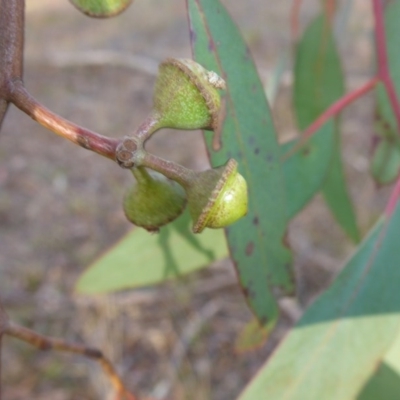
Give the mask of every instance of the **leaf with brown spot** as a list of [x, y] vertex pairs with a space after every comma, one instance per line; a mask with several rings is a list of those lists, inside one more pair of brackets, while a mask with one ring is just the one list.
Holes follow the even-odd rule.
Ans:
[[[222, 149], [217, 152], [213, 150], [211, 137], [205, 132], [206, 141], [213, 166], [224, 164], [231, 154], [238, 155], [239, 169], [247, 181], [249, 193], [249, 211], [247, 216], [228, 228], [228, 240], [231, 256], [236, 266], [241, 286], [245, 289], [253, 282], [251, 290], [252, 296], [247, 295], [247, 301], [259, 321], [276, 321], [279, 311], [273, 294], [276, 287], [282, 288], [284, 292], [291, 293], [293, 289], [292, 272], [287, 270], [286, 265], [291, 264], [292, 256], [288, 248], [283, 245], [282, 240], [287, 228], [288, 215], [286, 205], [286, 188], [280, 159], [281, 153], [271, 115], [265, 96], [264, 91], [249, 51], [232, 19], [218, 0], [187, 0], [190, 24], [190, 30], [196, 33], [196, 41], [191, 43], [196, 61], [223, 77], [227, 84], [227, 89], [223, 94], [226, 101], [226, 116], [222, 128]], [[249, 241], [255, 243], [249, 258]], [[257, 225], [252, 222], [258, 220]]]
[[249, 242], [246, 247], [246, 254], [247, 256], [251, 256], [254, 250], [254, 244], [253, 242]]

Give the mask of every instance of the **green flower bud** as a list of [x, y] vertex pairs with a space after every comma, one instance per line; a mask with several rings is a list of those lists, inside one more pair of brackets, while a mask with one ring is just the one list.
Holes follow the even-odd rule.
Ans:
[[170, 58], [160, 64], [159, 71], [155, 87], [154, 98], [154, 112], [158, 119], [158, 128], [191, 129], [207, 129], [216, 130], [218, 122], [218, 116], [221, 104], [220, 96], [217, 89], [221, 89], [225, 88], [225, 82], [214, 72], [205, 70], [201, 65], [189, 59], [174, 59]]
[[220, 228], [225, 227], [235, 222], [247, 213], [248, 203], [247, 185], [245, 179], [237, 172], [237, 162], [233, 159], [231, 159], [223, 166], [198, 173], [195, 176], [185, 188], [188, 198], [188, 204], [191, 215], [194, 222], [193, 229], [193, 233], [200, 233], [205, 228]]
[[176, 182], [169, 179], [160, 173], [140, 167], [132, 168], [132, 172], [136, 179], [135, 183], [127, 192], [124, 198], [123, 207], [127, 219], [136, 225], [144, 228], [149, 231], [158, 231], [160, 227], [176, 219], [183, 211], [186, 205], [186, 197], [185, 192], [181, 186]]

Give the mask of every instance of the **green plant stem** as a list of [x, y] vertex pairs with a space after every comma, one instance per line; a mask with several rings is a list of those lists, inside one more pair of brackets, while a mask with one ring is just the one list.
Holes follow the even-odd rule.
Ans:
[[75, 124], [67, 120], [56, 114], [37, 101], [26, 89], [21, 81], [16, 81], [13, 86], [9, 98], [11, 102], [37, 122], [59, 135], [82, 147], [95, 152], [98, 154], [113, 160], [115, 160], [117, 146], [122, 140], [106, 137]]
[[160, 158], [152, 154], [143, 151], [137, 164], [135, 161], [135, 165], [140, 165], [154, 170], [177, 182], [183, 186], [183, 187], [187, 187], [190, 183], [195, 177], [196, 173], [191, 170], [171, 161]]
[[156, 131], [159, 129], [159, 114], [153, 111], [147, 117], [140, 125], [137, 129], [132, 135], [133, 136], [137, 139], [136, 142], [141, 145]]
[[150, 181], [151, 179], [151, 177], [146, 168], [142, 167], [136, 167], [131, 169], [133, 175], [139, 184], [140, 183], [146, 183]]

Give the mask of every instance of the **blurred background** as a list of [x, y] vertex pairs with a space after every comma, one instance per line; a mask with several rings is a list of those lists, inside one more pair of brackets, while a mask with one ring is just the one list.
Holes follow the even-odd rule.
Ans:
[[[251, 317], [237, 284], [234, 268], [228, 260], [216, 263], [209, 268], [172, 283], [103, 296], [82, 296], [74, 293], [74, 284], [85, 267], [133, 227], [124, 217], [121, 205], [123, 193], [132, 179], [130, 174], [109, 161], [76, 146], [47, 131], [11, 106], [0, 134], [0, 293], [9, 314], [14, 320], [43, 334], [86, 343], [103, 350], [115, 363], [128, 387], [137, 393], [156, 399], [233, 400], [266, 359], [278, 341], [314, 297], [329, 284], [352, 249], [351, 243], [339, 229], [319, 196], [290, 224], [289, 241], [294, 251], [299, 303], [286, 299], [282, 300], [283, 315], [277, 330], [263, 347], [243, 354], [235, 349], [236, 338]], [[84, 16], [65, 0], [27, 0], [25, 70], [25, 82], [29, 91], [46, 106], [74, 122], [108, 136], [121, 137], [135, 129], [151, 108], [152, 94], [158, 63], [167, 57], [191, 57], [184, 1], [138, 0], [122, 15], [106, 20], [95, 20]], [[41, 352], [14, 339], [5, 338], [3, 360], [4, 399], [79, 400], [110, 399], [109, 384], [95, 362], [73, 355]], [[288, 57], [272, 109], [281, 140], [292, 138], [298, 133], [291, 113], [292, 51], [290, 16], [293, 1], [225, 0], [225, 4], [239, 26], [251, 49], [265, 87], [269, 90], [276, 66]], [[367, 96], [347, 109], [342, 119], [343, 156], [351, 194], [356, 206], [360, 229], [364, 232], [374, 223], [383, 207], [389, 190], [377, 188], [368, 175], [373, 127], [373, 96]], [[344, 62], [347, 90], [357, 88], [367, 80], [373, 69], [372, 23], [370, 3], [364, 0], [340, 1], [346, 11], [337, 37]], [[200, 132], [162, 131], [152, 138], [147, 148], [151, 151], [195, 169], [206, 169], [208, 163]], [[321, 1], [304, 0], [300, 16], [300, 28], [304, 27], [319, 10]]]

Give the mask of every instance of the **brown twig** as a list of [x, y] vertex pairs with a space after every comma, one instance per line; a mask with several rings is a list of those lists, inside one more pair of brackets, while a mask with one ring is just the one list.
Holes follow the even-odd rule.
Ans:
[[22, 81], [18, 80], [13, 83], [9, 96], [9, 101], [15, 105], [25, 113], [38, 122], [55, 133], [87, 149], [95, 152], [110, 159], [115, 160], [116, 149], [121, 139], [110, 138], [98, 134], [85, 128], [79, 126], [67, 120], [56, 114], [37, 101], [25, 88]]
[[[0, 0], [0, 128], [8, 108], [9, 103], [7, 99], [8, 88], [8, 84], [11, 79], [22, 76], [23, 62], [23, 43], [24, 35], [23, 31], [24, 19], [24, 0]], [[1, 383], [2, 361], [1, 363], [2, 353], [2, 339], [8, 324], [8, 317], [0, 302], [0, 400], [2, 396]]]
[[109, 158], [115, 161], [115, 153], [119, 140], [105, 137], [72, 123], [52, 112], [41, 104], [29, 94], [23, 85], [22, 77], [23, 73], [24, 18], [24, 0], [0, 0], [0, 122], [0, 126], [8, 107], [8, 103], [13, 103], [24, 112], [42, 125], [76, 144]]
[[97, 360], [105, 373], [108, 377], [116, 393], [116, 399], [125, 400], [138, 400], [134, 395], [130, 393], [121, 380], [111, 362], [103, 355], [101, 351], [83, 345], [73, 344], [67, 342], [61, 339], [52, 338], [41, 335], [29, 329], [19, 325], [9, 320], [6, 325], [3, 333], [28, 343], [41, 350], [53, 350], [73, 353]]
[[1, 379], [2, 373], [1, 375], [2, 370], [1, 366], [2, 366], [1, 360], [2, 354], [2, 339], [4, 334], [5, 334], [8, 324], [8, 317], [5, 311], [2, 306], [1, 301], [0, 304], [0, 400], [1, 400], [2, 396], [1, 383]]
[[24, 0], [0, 0], [0, 68], [2, 79], [2, 85], [1, 89], [5, 89], [3, 85], [10, 81], [22, 77], [23, 67], [23, 54], [24, 34], [23, 30], [24, 24]]
[[24, 0], [0, 0], [0, 128], [8, 107], [8, 101], [6, 97], [8, 90], [8, 84], [11, 80], [22, 76], [23, 64], [23, 43], [24, 37], [23, 33], [24, 17]]

